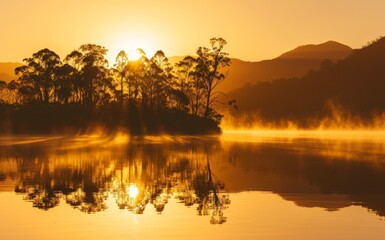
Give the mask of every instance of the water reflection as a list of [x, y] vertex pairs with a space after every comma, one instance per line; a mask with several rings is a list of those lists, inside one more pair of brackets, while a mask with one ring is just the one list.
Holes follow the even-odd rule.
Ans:
[[[210, 167], [212, 151], [220, 146], [218, 139], [214, 138], [201, 139], [191, 138], [187, 142], [171, 143], [147, 140], [140, 140], [123, 145], [109, 144], [97, 147], [86, 144], [82, 147], [73, 144], [80, 139], [63, 139], [46, 142], [41, 141], [31, 144], [3, 145], [0, 152], [0, 160], [3, 166], [15, 165], [15, 169], [7, 172], [7, 168], [0, 169], [4, 179], [10, 178], [16, 181], [15, 192], [21, 195], [24, 200], [32, 202], [33, 207], [45, 210], [58, 206], [60, 202], [68, 204], [74, 208], [86, 213], [96, 213], [107, 209], [106, 201], [109, 196], [114, 197], [118, 209], [127, 210], [135, 214], [143, 214], [148, 207], [153, 206], [159, 215], [166, 209], [170, 198], [175, 198], [187, 207], [196, 206], [198, 215], [211, 216], [210, 223], [219, 224], [226, 222], [224, 211], [230, 203], [229, 195], [224, 192], [224, 184], [215, 176]], [[103, 142], [99, 138], [91, 141]]]
[[363, 206], [379, 216], [385, 216], [385, 135], [373, 133], [361, 135], [347, 132], [347, 137], [340, 133], [335, 136], [329, 133], [325, 135], [305, 135], [287, 136], [283, 135], [253, 136], [249, 134], [235, 135], [228, 135], [221, 145], [228, 150], [227, 155], [231, 166], [243, 173], [244, 178], [237, 178], [226, 184], [231, 191], [241, 188], [264, 190], [273, 192], [279, 195], [285, 200], [292, 201], [299, 207], [320, 207], [329, 211], [333, 211], [353, 205]]
[[320, 207], [329, 211], [335, 211], [353, 205], [361, 206], [380, 216], [385, 216], [385, 144], [383, 138], [357, 138], [306, 136], [267, 136], [240, 134], [225, 134], [222, 138], [210, 137], [180, 137], [176, 138], [164, 137], [128, 140], [123, 137], [113, 138], [86, 137], [72, 138], [54, 138], [44, 141], [40, 138], [32, 143], [24, 144], [29, 139], [19, 139], [17, 144], [10, 144], [5, 140], [0, 141], [0, 185], [12, 179], [17, 186], [13, 189], [34, 207], [46, 210], [62, 204], [67, 204], [85, 213], [96, 213], [108, 209], [107, 199], [113, 197], [116, 208], [136, 214], [145, 214], [148, 208], [153, 208], [159, 215], [167, 210], [171, 198], [176, 199], [178, 203], [187, 207], [195, 207], [197, 215], [206, 216], [211, 224], [220, 224], [226, 222], [226, 209], [231, 203], [228, 193], [249, 190], [271, 191], [301, 207]]

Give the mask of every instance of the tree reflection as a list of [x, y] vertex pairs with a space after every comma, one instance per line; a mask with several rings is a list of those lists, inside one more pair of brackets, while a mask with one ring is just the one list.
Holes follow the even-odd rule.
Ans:
[[37, 186], [16, 186], [15, 188], [15, 192], [23, 194], [23, 199], [27, 201], [31, 201], [33, 203], [33, 207], [39, 208], [40, 209], [47, 210], [56, 206], [59, 204], [61, 193], [57, 192], [55, 192], [51, 189], [45, 189], [41, 187]]
[[[216, 144], [215, 140], [209, 144], [200, 144], [180, 145], [165, 148], [159, 145], [145, 144], [139, 144], [121, 149], [114, 155], [108, 155], [112, 151], [101, 152], [93, 148], [59, 153], [51, 153], [48, 148], [44, 150], [40, 148], [20, 148], [17, 164], [18, 174], [17, 179], [18, 183], [15, 188], [15, 192], [23, 195], [24, 200], [32, 202], [32, 206], [41, 209], [47, 210], [62, 204], [67, 204], [73, 208], [88, 214], [102, 211], [107, 209], [107, 199], [112, 197], [120, 211], [128, 211], [134, 214], [143, 214], [151, 205], [157, 214], [161, 214], [166, 210], [171, 198], [175, 198], [177, 203], [189, 207], [196, 205], [198, 210], [198, 214], [202, 216], [211, 216], [211, 223], [222, 223], [226, 222], [223, 211], [230, 203], [228, 196], [224, 194], [224, 184], [219, 181], [212, 172], [209, 159], [211, 154], [208, 150]], [[191, 153], [186, 155], [186, 151]]]
[[83, 189], [79, 188], [77, 190], [65, 196], [66, 203], [70, 204], [72, 207], [77, 208], [83, 212], [88, 213], [93, 213], [101, 211], [106, 209], [107, 207], [105, 201], [108, 197], [108, 193], [106, 192], [101, 191], [89, 193], [84, 192]]
[[221, 194], [221, 192], [224, 188], [224, 184], [219, 182], [213, 182], [213, 174], [211, 170], [210, 165], [209, 157], [207, 157], [207, 169], [202, 173], [196, 174], [195, 187], [195, 191], [197, 194], [197, 198], [198, 208], [197, 206], [198, 215], [211, 215], [210, 224], [221, 224], [225, 222], [227, 218], [223, 215], [223, 210], [226, 209], [231, 202], [228, 194]]

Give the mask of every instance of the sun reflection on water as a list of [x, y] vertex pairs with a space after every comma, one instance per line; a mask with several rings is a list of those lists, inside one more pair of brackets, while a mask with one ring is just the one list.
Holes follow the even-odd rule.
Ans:
[[134, 198], [135, 199], [138, 195], [139, 192], [138, 187], [133, 184], [130, 184], [129, 188], [128, 193], [130, 197], [130, 198]]

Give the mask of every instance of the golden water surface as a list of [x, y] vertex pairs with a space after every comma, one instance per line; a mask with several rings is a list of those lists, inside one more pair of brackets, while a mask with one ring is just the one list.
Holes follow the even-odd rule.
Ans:
[[222, 136], [180, 137], [161, 136], [155, 137], [132, 138], [122, 135], [112, 137], [90, 136], [68, 137], [18, 136], [0, 137], [0, 239], [214, 239], [383, 239], [385, 233], [385, 134], [381, 132], [347, 132], [329, 131], [325, 132], [275, 131], [227, 131]]

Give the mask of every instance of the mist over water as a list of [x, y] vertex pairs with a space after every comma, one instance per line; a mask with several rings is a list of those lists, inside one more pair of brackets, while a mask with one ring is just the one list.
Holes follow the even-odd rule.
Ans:
[[347, 131], [385, 131], [385, 113], [381, 112], [376, 112], [371, 114], [371, 117], [363, 117], [352, 113], [347, 109], [338, 104], [328, 101], [325, 106], [327, 113], [317, 117], [309, 117], [302, 119], [286, 117], [288, 119], [276, 119], [270, 120], [265, 118], [257, 112], [247, 112], [239, 113], [234, 111], [230, 112], [225, 110], [226, 113], [222, 121], [221, 126], [224, 130], [261, 130], [265, 129], [272, 130], [321, 130], [332, 131], [336, 130]]

